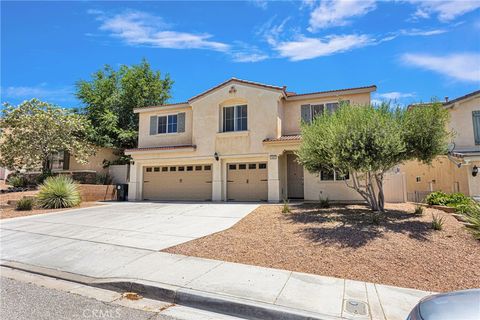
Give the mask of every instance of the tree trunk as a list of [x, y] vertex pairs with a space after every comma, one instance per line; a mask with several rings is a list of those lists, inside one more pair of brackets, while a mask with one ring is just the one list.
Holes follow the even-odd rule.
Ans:
[[375, 179], [377, 184], [378, 190], [378, 207], [381, 212], [384, 212], [384, 203], [385, 201], [383, 189], [383, 173], [380, 173], [375, 175]]
[[49, 160], [49, 156], [47, 156], [43, 159], [42, 164], [42, 175], [46, 176], [51, 174], [51, 164]]

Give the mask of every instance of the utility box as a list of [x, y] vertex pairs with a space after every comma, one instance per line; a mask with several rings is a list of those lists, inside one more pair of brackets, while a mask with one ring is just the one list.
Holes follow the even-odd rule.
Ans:
[[127, 201], [128, 197], [128, 184], [116, 184], [116, 189], [117, 201]]

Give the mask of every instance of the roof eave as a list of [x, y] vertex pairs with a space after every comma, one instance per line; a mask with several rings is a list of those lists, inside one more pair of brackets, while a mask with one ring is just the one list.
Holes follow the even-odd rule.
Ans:
[[291, 95], [286, 97], [286, 101], [295, 101], [315, 98], [319, 98], [336, 96], [338, 97], [346, 95], [356, 94], [367, 93], [373, 92], [377, 90], [376, 84], [371, 86], [346, 89], [335, 90], [319, 92], [301, 94]]

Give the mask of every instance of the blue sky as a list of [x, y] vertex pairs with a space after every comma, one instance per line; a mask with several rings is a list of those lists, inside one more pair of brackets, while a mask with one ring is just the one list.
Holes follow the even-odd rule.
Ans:
[[231, 77], [235, 77], [275, 85], [286, 85], [290, 91], [300, 93], [376, 84], [379, 90], [373, 95], [374, 100], [394, 99], [403, 104], [445, 97], [453, 98], [480, 88], [480, 1], [328, 1], [165, 2], [85, 1], [42, 2], [1, 1], [1, 102], [16, 103], [35, 97], [66, 107], [81, 106], [74, 96], [75, 81], [87, 78], [106, 63], [116, 67], [122, 64], [134, 64], [147, 57], [154, 69], [169, 74], [175, 82], [170, 103], [183, 101]]

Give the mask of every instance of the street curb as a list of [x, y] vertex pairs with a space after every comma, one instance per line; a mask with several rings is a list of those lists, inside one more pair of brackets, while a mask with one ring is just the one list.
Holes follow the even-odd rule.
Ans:
[[81, 284], [104, 289], [117, 291], [119, 290], [136, 292], [149, 299], [154, 299], [203, 310], [239, 317], [250, 319], [267, 320], [338, 320], [342, 318], [286, 307], [225, 295], [207, 292], [156, 282], [136, 279], [120, 278], [96, 278], [58, 270], [25, 264], [17, 262], [4, 260], [0, 262], [1, 266], [59, 279], [75, 282]]

